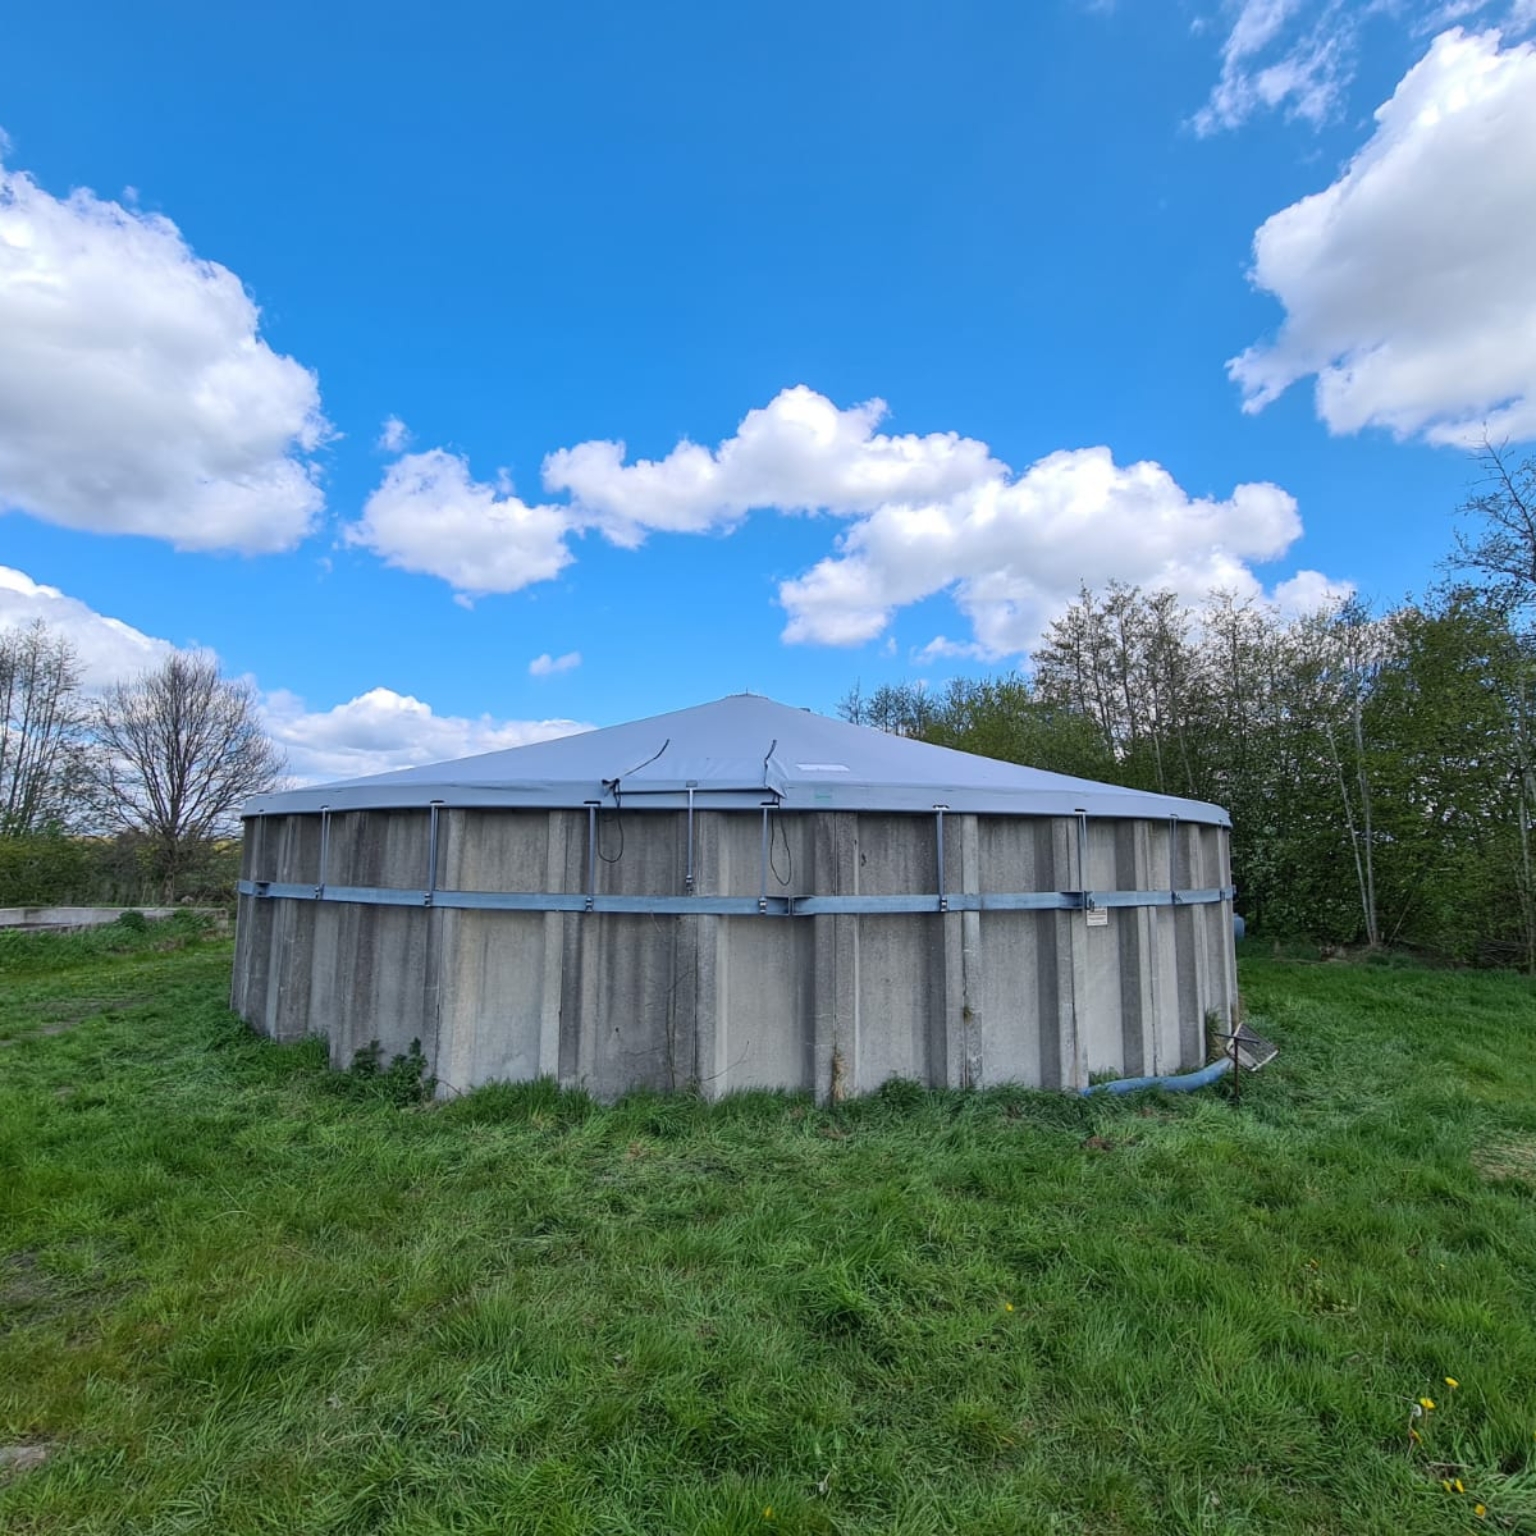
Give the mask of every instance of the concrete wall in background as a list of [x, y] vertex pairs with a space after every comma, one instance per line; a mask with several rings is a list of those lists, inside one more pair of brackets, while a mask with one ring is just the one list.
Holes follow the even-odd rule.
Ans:
[[[232, 1006], [258, 1030], [282, 1040], [324, 1034], [338, 1067], [376, 1040], [387, 1058], [418, 1040], [445, 1094], [493, 1081], [551, 1076], [607, 1099], [637, 1086], [719, 1093], [750, 1087], [809, 1089], [823, 1097], [871, 1091], [893, 1075], [936, 1085], [1082, 1087], [1091, 1074], [1173, 1073], [1204, 1062], [1206, 1015], [1229, 1020], [1237, 998], [1231, 902], [1113, 908], [1090, 917], [1081, 910], [825, 914], [810, 916], [491, 911], [241, 895]], [[373, 809], [330, 816], [326, 886], [582, 894], [588, 888], [588, 817], [582, 810], [441, 811], [435, 882], [428, 874], [428, 812]], [[1209, 824], [1089, 821], [1085, 881], [1076, 819], [959, 815], [946, 817], [944, 887], [950, 892], [1150, 891], [1227, 886], [1227, 831]], [[768, 895], [905, 895], [939, 890], [934, 818], [909, 814], [773, 812]], [[596, 890], [604, 895], [677, 896], [685, 890], [686, 813], [624, 809], [597, 818]], [[694, 895], [758, 896], [763, 877], [761, 817], [748, 811], [700, 811], [695, 818]], [[294, 814], [248, 822], [243, 879], [314, 885], [320, 881], [321, 818]]]

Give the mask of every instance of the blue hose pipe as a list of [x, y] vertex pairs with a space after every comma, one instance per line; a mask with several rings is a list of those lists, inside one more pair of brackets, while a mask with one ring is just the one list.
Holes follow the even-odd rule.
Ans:
[[1232, 1068], [1232, 1063], [1229, 1057], [1223, 1057], [1203, 1068], [1186, 1074], [1170, 1076], [1147, 1076], [1112, 1080], [1091, 1085], [1080, 1090], [1082, 1097], [1102, 1092], [1119, 1095], [1151, 1088], [1171, 1092], [1188, 1092], [1211, 1085]]

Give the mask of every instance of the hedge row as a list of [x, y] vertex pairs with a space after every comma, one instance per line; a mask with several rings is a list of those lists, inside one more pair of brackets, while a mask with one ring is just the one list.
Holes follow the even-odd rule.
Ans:
[[213, 842], [187, 851], [171, 889], [158, 877], [155, 851], [145, 839], [128, 835], [111, 838], [90, 838], [59, 835], [0, 836], [0, 907], [47, 905], [148, 905], [189, 898], [202, 905], [232, 904], [240, 857], [239, 841]]

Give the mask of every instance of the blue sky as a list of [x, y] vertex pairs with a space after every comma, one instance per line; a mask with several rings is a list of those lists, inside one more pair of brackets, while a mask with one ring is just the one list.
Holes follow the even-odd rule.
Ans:
[[1465, 448], [1484, 424], [1518, 444], [1536, 437], [1536, 4], [1288, 1], [1004, 4], [263, 6], [24, 4], [8, 12], [0, 92], [0, 509], [0, 625], [43, 616], [76, 638], [96, 678], [138, 669], [171, 645], [204, 645], [257, 686], [300, 777], [349, 774], [537, 738], [562, 721], [608, 723], [749, 688], [826, 710], [853, 684], [1010, 666], [1079, 582], [1115, 577], [1196, 595], [1214, 582], [1298, 605], [1347, 583], [1386, 601], [1431, 582], [1475, 468]]

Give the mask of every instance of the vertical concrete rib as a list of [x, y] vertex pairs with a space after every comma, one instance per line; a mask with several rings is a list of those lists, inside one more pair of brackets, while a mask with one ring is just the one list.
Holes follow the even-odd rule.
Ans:
[[[729, 1021], [723, 1005], [724, 990], [721, 918], [710, 914], [697, 914], [683, 920], [692, 930], [679, 938], [692, 952], [690, 999], [692, 1049], [690, 1083], [703, 1097], [715, 1099], [731, 1091]], [[703, 812], [694, 817], [694, 892], [700, 896], [724, 893], [724, 853], [718, 814]]]
[[[543, 915], [543, 941], [538, 1054], [539, 1076], [559, 1078], [561, 1074], [560, 1049], [561, 1020], [564, 1003], [565, 961], [564, 950], [565, 914], [549, 911]], [[550, 811], [546, 818], [545, 890], [554, 893], [564, 893], [568, 857], [566, 843], [569, 814], [561, 811]]]
[[[815, 1095], [819, 1101], [837, 1100], [857, 1090], [859, 1054], [858, 917], [826, 914], [814, 918], [815, 1015], [814, 1020]], [[855, 813], [830, 813], [818, 817], [813, 838], [814, 889], [823, 894], [856, 894], [858, 887], [858, 839]]]
[[[1137, 1076], [1156, 1070], [1156, 948], [1155, 909], [1146, 907], [1111, 912], [1111, 920], [1118, 925], [1122, 1032], [1122, 1075]], [[1116, 882], [1120, 889], [1142, 889], [1150, 869], [1150, 829], [1146, 821], [1124, 821], [1115, 826]]]
[[[1072, 1088], [1086, 1084], [1080, 1010], [1086, 991], [1083, 948], [1079, 929], [1086, 919], [1081, 911], [1056, 911], [1039, 915], [1050, 935], [1051, 965], [1041, 969], [1041, 1086]], [[1045, 888], [1067, 891], [1081, 889], [1076, 821], [1058, 817], [1042, 820], [1037, 830], [1037, 867], [1050, 882]]]
[[[933, 1056], [934, 1066], [942, 1071], [941, 1084], [952, 1087], [978, 1087], [983, 1079], [982, 1042], [980, 912], [947, 912], [942, 918], [943, 969], [942, 1052]], [[948, 891], [973, 892], [980, 889], [979, 833], [975, 815], [946, 815], [945, 884]]]

